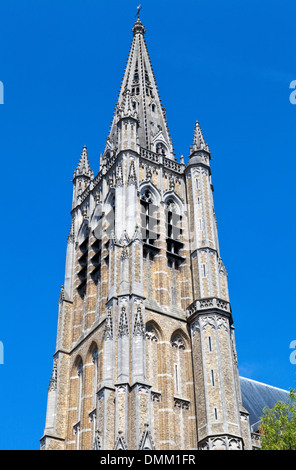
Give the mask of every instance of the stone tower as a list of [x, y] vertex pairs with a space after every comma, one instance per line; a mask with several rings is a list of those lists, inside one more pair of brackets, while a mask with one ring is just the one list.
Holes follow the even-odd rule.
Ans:
[[251, 449], [248, 414], [242, 407], [232, 316], [229, 300], [226, 271], [220, 255], [214, 206], [210, 164], [211, 155], [198, 121], [195, 126], [187, 164], [176, 160], [168, 128], [166, 114], [160, 99], [145, 40], [145, 29], [139, 18], [132, 29], [133, 39], [112, 123], [97, 175], [90, 168], [87, 151], [84, 146], [73, 180], [72, 222], [67, 244], [65, 281], [60, 293], [56, 347], [53, 359], [53, 371], [49, 386], [45, 430], [41, 442], [41, 449], [94, 449], [101, 450], [134, 449], [178, 450], [183, 449]]

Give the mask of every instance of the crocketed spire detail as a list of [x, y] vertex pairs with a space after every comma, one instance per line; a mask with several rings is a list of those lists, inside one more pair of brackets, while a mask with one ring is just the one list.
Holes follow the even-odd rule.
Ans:
[[85, 176], [91, 179], [94, 177], [94, 174], [90, 167], [87, 150], [87, 146], [84, 146], [81, 154], [79, 163], [74, 174], [74, 178], [78, 177], [79, 176]]
[[200, 122], [196, 121], [195, 126], [193, 139], [193, 143], [190, 149], [191, 151], [191, 153], [201, 150], [205, 150], [205, 151], [209, 152], [209, 148], [208, 145], [205, 140], [199, 123]]
[[140, 147], [158, 153], [161, 146], [161, 154], [171, 159], [175, 160], [173, 146], [168, 128], [165, 109], [161, 102], [144, 35], [146, 30], [138, 17], [133, 28], [133, 38], [118, 98], [105, 149], [105, 155], [111, 147], [116, 149], [118, 146], [118, 125], [121, 119], [129, 116], [138, 122], [137, 140]]

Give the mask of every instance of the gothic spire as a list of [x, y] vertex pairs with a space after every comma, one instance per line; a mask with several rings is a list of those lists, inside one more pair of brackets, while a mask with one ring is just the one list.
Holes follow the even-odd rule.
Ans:
[[209, 152], [209, 148], [208, 145], [205, 140], [199, 123], [200, 122], [196, 121], [195, 126], [193, 139], [193, 143], [190, 149], [191, 153], [201, 150], [205, 150], [205, 151]]
[[138, 124], [138, 143], [140, 147], [162, 154], [169, 158], [174, 159], [174, 152], [167, 124], [165, 110], [162, 105], [160, 100], [153, 70], [151, 64], [147, 47], [144, 36], [146, 30], [138, 17], [132, 29], [133, 34], [133, 38], [125, 70], [111, 127], [105, 153], [112, 143], [113, 148], [117, 148], [117, 125], [122, 118], [129, 116], [137, 120]]
[[92, 179], [94, 175], [93, 171], [91, 170], [88, 157], [87, 148], [88, 147], [84, 146], [81, 154], [79, 163], [76, 169], [76, 171], [74, 171], [74, 179], [79, 176], [84, 176], [88, 177]]

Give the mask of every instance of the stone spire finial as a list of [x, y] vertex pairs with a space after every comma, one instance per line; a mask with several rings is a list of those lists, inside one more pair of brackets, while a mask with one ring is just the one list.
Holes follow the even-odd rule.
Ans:
[[93, 171], [91, 170], [88, 158], [87, 148], [85, 145], [80, 156], [80, 160], [75, 172], [74, 173], [74, 178], [80, 176], [86, 176], [92, 179], [94, 175]]
[[207, 143], [205, 141], [200, 125], [198, 121], [196, 121], [195, 126], [194, 132], [193, 143], [190, 149], [192, 154], [194, 151], [203, 150], [209, 152], [209, 148]]

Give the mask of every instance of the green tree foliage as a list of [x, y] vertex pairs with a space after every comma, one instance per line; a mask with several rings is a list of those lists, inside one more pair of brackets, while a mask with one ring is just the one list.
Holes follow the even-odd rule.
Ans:
[[287, 403], [280, 401], [275, 404], [274, 408], [270, 409], [265, 406], [261, 420], [260, 430], [261, 438], [261, 450], [296, 450], [296, 389], [289, 390], [290, 391]]

